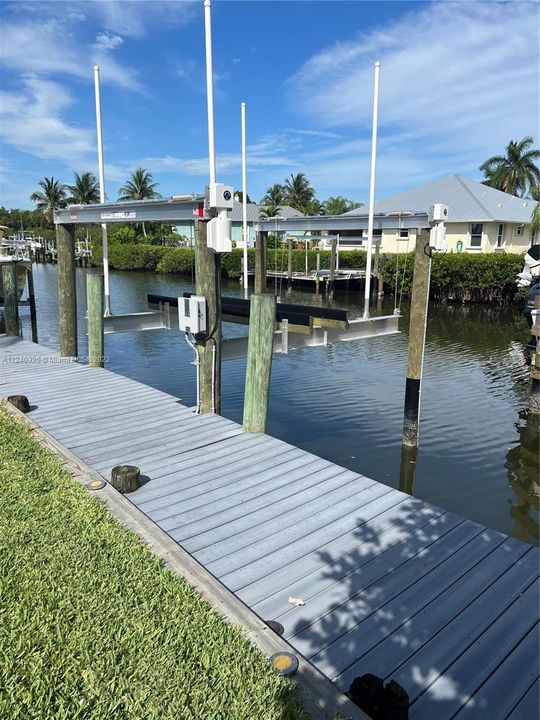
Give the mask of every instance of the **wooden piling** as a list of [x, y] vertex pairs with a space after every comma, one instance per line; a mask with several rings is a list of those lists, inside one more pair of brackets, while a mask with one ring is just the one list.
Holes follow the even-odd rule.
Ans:
[[244, 429], [249, 432], [265, 432], [267, 419], [275, 326], [276, 308], [276, 296], [268, 294], [251, 295], [245, 391], [243, 422]]
[[5, 329], [6, 335], [16, 337], [20, 336], [20, 329], [18, 307], [17, 266], [16, 262], [2, 264], [3, 297], [4, 299], [4, 311]]
[[531, 333], [536, 339], [536, 348], [531, 360], [531, 391], [529, 401], [529, 413], [536, 415], [540, 415], [540, 294], [535, 295], [534, 308], [537, 312], [532, 314], [533, 322]]
[[287, 276], [287, 291], [289, 294], [292, 290], [293, 265], [292, 242], [292, 238], [288, 238], [288, 253]]
[[254, 286], [255, 294], [264, 294], [266, 290], [267, 266], [267, 243], [268, 233], [265, 231], [260, 231], [256, 234], [255, 257], [255, 275]]
[[319, 274], [320, 270], [320, 252], [317, 252], [316, 261], [316, 281], [315, 279], [316, 287], [316, 295], [318, 295], [320, 290], [320, 278]]
[[419, 439], [419, 415], [421, 388], [427, 321], [427, 317], [430, 283], [431, 257], [429, 245], [429, 232], [423, 231], [417, 235], [415, 251], [413, 282], [411, 300], [408, 354], [408, 364], [405, 395], [403, 431], [402, 443], [410, 447], [417, 447]]
[[62, 357], [77, 357], [78, 352], [77, 345], [77, 308], [75, 274], [75, 225], [57, 225], [57, 253], [58, 275], [60, 335], [60, 353]]
[[197, 226], [195, 250], [195, 268], [196, 294], [206, 297], [206, 311], [207, 331], [195, 337], [199, 366], [199, 413], [205, 413], [215, 412], [219, 414], [221, 409], [221, 256], [207, 247], [207, 223], [200, 219]]
[[97, 272], [90, 272], [87, 276], [87, 318], [88, 340], [88, 359], [90, 367], [104, 367], [104, 278], [102, 274]]
[[334, 286], [334, 282], [336, 266], [336, 256], [337, 240], [335, 237], [331, 242], [330, 268], [328, 288], [329, 297], [333, 297]]
[[[32, 342], [38, 343], [38, 336], [37, 317], [34, 286], [32, 265], [30, 265], [27, 272], [28, 292], [30, 312], [31, 326]], [[35, 254], [37, 257], [37, 249]]]

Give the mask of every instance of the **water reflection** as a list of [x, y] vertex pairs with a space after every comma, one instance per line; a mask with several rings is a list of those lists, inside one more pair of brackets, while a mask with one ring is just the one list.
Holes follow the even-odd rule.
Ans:
[[[402, 334], [318, 348], [307, 348], [274, 358], [268, 429], [270, 434], [393, 487], [400, 489], [484, 524], [534, 543], [537, 529], [538, 485], [532, 482], [538, 475], [538, 447], [522, 413], [527, 404], [529, 381], [522, 350], [528, 338], [527, 325], [516, 308], [432, 304], [429, 317], [423, 390], [420, 450], [415, 462], [402, 463], [401, 444], [402, 418], [407, 357], [408, 308], [403, 306]], [[187, 405], [195, 404], [195, 375], [192, 352], [178, 331], [159, 331], [106, 336], [105, 349], [109, 368], [182, 398]], [[113, 310], [117, 313], [147, 310], [147, 292], [176, 295], [192, 289], [191, 278], [140, 273], [112, 273], [111, 282]], [[34, 270], [40, 341], [45, 345], [58, 348], [58, 323], [56, 267], [39, 265]], [[229, 418], [242, 421], [245, 358], [223, 364], [223, 414]], [[286, 300], [346, 308], [361, 316], [364, 302], [359, 291], [336, 291], [332, 300], [308, 291], [293, 290]], [[86, 355], [85, 314], [85, 270], [77, 269], [80, 355]], [[242, 296], [240, 283], [223, 281], [224, 294]], [[227, 324], [223, 330], [227, 336], [246, 334], [246, 327]], [[394, 298], [384, 298], [380, 311], [392, 313]], [[30, 337], [29, 319], [25, 308], [21, 309], [26, 337]]]
[[538, 543], [540, 531], [539, 519], [540, 501], [540, 480], [538, 470], [539, 436], [539, 416], [531, 414], [527, 411], [519, 411], [519, 420], [516, 424], [519, 439], [515, 446], [507, 450], [505, 466], [508, 474], [509, 485], [515, 494], [515, 499], [510, 508], [510, 513], [515, 522], [512, 533], [516, 537], [527, 542]]

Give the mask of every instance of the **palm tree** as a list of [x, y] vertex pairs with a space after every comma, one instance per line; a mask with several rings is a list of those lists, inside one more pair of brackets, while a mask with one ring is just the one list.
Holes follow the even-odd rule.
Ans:
[[264, 218], [271, 218], [279, 216], [280, 209], [279, 205], [271, 203], [261, 208], [260, 212], [260, 216]]
[[267, 189], [265, 196], [262, 198], [261, 203], [263, 205], [274, 206], [278, 207], [284, 203], [285, 199], [285, 188], [280, 183], [275, 183]]
[[66, 203], [66, 186], [59, 181], [54, 179], [54, 177], [48, 178], [46, 177], [38, 183], [42, 191], [31, 193], [30, 200], [36, 203], [37, 209], [41, 210], [48, 221], [52, 223], [54, 211], [60, 208], [65, 207]]
[[[132, 201], [158, 198], [162, 196], [155, 190], [158, 184], [154, 182], [151, 174], [146, 170], [140, 167], [133, 171], [130, 178], [119, 191], [119, 201]], [[142, 222], [143, 235], [146, 236], [145, 224]]]
[[[41, 210], [45, 218], [52, 223], [54, 212], [66, 205], [66, 186], [53, 178], [55, 177], [48, 178], [46, 177], [38, 183], [42, 191], [33, 192], [30, 196], [30, 200], [37, 204], [37, 209]], [[58, 244], [58, 226], [55, 225], [56, 247]]]
[[484, 184], [514, 195], [522, 196], [528, 189], [540, 184], [540, 171], [535, 162], [540, 158], [540, 150], [530, 150], [534, 141], [531, 136], [526, 136], [520, 141], [511, 140], [506, 147], [506, 154], [491, 157], [478, 168], [485, 174]]
[[531, 234], [531, 238], [533, 242], [540, 233], [540, 184], [531, 187], [530, 194], [532, 198], [537, 202], [533, 211], [531, 215], [530, 226]]
[[287, 179], [285, 183], [286, 202], [292, 207], [302, 212], [308, 212], [310, 203], [315, 199], [315, 193], [304, 173], [298, 173], [295, 175], [291, 174], [290, 178]]
[[326, 215], [340, 215], [351, 210], [356, 209], [363, 206], [363, 203], [356, 203], [342, 196], [331, 196], [324, 203]]
[[325, 215], [326, 213], [325, 204], [315, 198], [315, 199], [311, 201], [308, 205], [306, 209], [306, 214], [313, 216]]
[[74, 173], [74, 184], [65, 186], [66, 190], [70, 193], [68, 200], [69, 203], [83, 205], [97, 203], [100, 201], [99, 183], [95, 175], [88, 171], [81, 174]]

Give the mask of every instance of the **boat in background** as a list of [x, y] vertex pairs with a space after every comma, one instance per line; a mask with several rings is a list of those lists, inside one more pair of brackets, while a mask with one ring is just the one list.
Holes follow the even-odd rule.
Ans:
[[16, 263], [17, 277], [18, 299], [22, 296], [26, 282], [28, 269], [32, 266], [29, 254], [29, 250], [24, 239], [19, 239], [19, 236], [12, 236], [4, 241], [3, 234], [7, 228], [4, 226], [0, 226], [0, 304], [3, 304], [3, 288], [2, 269], [4, 265]]

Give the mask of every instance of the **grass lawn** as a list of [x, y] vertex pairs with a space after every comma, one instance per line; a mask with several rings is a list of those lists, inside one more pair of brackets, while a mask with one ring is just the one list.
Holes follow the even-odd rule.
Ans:
[[263, 657], [241, 635], [239, 630], [225, 623], [184, 581], [167, 570], [135, 534], [123, 528], [87, 490], [80, 486], [32, 436], [26, 425], [10, 417], [0, 405], [0, 717], [4, 719], [97, 720], [135, 719], [215, 720], [305, 720], [306, 716], [292, 697], [292, 685], [274, 675]]

